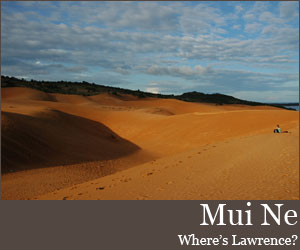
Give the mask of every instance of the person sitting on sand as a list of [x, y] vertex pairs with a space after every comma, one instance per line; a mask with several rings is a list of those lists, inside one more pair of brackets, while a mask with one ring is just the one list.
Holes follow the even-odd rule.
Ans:
[[276, 133], [281, 133], [281, 129], [279, 125], [278, 124], [276, 130], [275, 128], [273, 132]]
[[273, 132], [276, 133], [290, 133], [292, 132], [286, 131], [281, 131], [281, 129], [279, 125], [278, 124], [276, 130], [275, 128]]

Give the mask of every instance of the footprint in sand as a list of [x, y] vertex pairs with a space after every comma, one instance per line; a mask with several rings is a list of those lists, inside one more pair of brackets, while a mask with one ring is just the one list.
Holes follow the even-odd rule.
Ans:
[[147, 173], [147, 176], [154, 175], [152, 174], [154, 173], [151, 172]]
[[121, 179], [120, 182], [128, 182], [132, 180], [131, 178], [123, 178], [125, 179]]
[[62, 200], [67, 200], [68, 196], [65, 197], [64, 196]]
[[146, 200], [150, 197], [146, 195], [141, 195], [136, 198], [138, 200]]
[[97, 187], [96, 190], [104, 190], [105, 187]]
[[201, 152], [198, 152], [198, 154], [201, 154]]

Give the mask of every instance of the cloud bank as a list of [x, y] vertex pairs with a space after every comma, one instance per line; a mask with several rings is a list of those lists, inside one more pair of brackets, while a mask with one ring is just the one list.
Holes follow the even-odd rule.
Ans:
[[209, 93], [219, 92], [250, 100], [263, 101], [270, 99], [277, 101], [297, 101], [299, 86], [299, 6], [298, 2], [119, 2], [80, 2], [2, 2], [2, 43], [1, 47], [2, 63], [2, 74], [7, 75], [46, 80], [61, 80], [88, 81], [100, 84], [115, 85], [125, 88], [147, 90], [153, 92], [177, 94], [193, 90]]

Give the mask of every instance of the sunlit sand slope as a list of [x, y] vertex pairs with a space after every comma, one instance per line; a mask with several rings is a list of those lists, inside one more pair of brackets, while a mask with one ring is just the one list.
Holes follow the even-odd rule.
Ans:
[[259, 135], [235, 139], [228, 141], [203, 146], [177, 155], [164, 158], [154, 161], [102, 178], [44, 195], [36, 198], [41, 199], [142, 199], [200, 199], [214, 199], [218, 200], [227, 199], [245, 199], [249, 200], [272, 199], [299, 199], [299, 160], [298, 131], [293, 129], [292, 133], [275, 135]]

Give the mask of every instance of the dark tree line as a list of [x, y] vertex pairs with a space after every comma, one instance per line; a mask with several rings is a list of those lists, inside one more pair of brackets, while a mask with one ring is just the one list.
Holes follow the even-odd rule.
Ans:
[[257, 102], [253, 102], [239, 99], [231, 96], [217, 93], [213, 94], [206, 94], [199, 92], [188, 92], [181, 95], [169, 95], [157, 94], [145, 92], [138, 90], [132, 90], [115, 87], [100, 85], [93, 83], [89, 83], [85, 81], [80, 82], [62, 81], [43, 81], [19, 79], [15, 77], [1, 76], [1, 88], [10, 87], [26, 87], [36, 89], [48, 93], [53, 93], [70, 94], [88, 96], [95, 95], [103, 93], [108, 93], [113, 95], [118, 96], [122, 94], [127, 94], [135, 96], [139, 98], [145, 98], [149, 97], [171, 99], [176, 99], [188, 102], [210, 103], [218, 105], [229, 104], [239, 104], [255, 106], [260, 105], [268, 105], [288, 109], [279, 104], [266, 104]]

